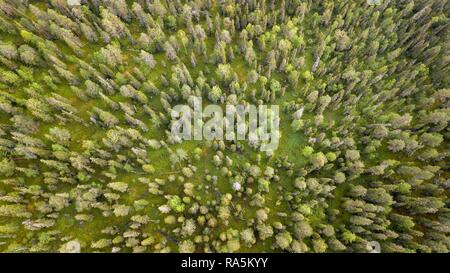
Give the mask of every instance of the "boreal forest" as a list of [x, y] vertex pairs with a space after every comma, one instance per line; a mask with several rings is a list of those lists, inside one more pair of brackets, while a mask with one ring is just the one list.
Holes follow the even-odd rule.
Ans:
[[[450, 78], [449, 61], [450, 2], [444, 0], [251, 0], [0, 0], [0, 252], [279, 252], [306, 253], [375, 251], [416, 253], [431, 252], [448, 253], [450, 249], [449, 164]], [[204, 105], [279, 105], [279, 148], [262, 152], [256, 140], [182, 140], [171, 135], [171, 110], [177, 105], [190, 105], [192, 96], [201, 97]]]

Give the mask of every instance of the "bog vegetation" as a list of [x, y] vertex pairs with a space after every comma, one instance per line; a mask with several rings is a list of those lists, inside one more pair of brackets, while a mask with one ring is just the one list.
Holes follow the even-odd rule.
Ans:
[[[0, 252], [368, 252], [368, 242], [378, 241], [383, 252], [450, 252], [450, 232], [448, 143], [450, 111], [449, 104], [449, 2], [444, 0], [387, 0], [379, 1], [321, 0], [192, 0], [114, 0], [0, 0]], [[258, 143], [223, 141], [179, 141], [170, 135], [170, 111], [176, 104], [187, 104], [190, 96], [202, 96], [205, 104], [280, 104], [280, 147], [274, 152], [259, 152]]]

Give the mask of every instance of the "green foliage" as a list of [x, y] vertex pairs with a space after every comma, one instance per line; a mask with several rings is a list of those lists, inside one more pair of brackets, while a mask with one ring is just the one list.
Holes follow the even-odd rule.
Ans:
[[313, 148], [309, 146], [305, 146], [302, 150], [302, 155], [306, 157], [308, 157], [312, 155], [314, 151], [314, 149]]
[[269, 192], [270, 181], [267, 180], [262, 178], [259, 178], [258, 181], [258, 190], [261, 192]]
[[[328, 1], [104, 1], [52, 0], [48, 1], [0, 1], [0, 252], [297, 252], [367, 252], [371, 241], [379, 242], [383, 252], [448, 252], [448, 135], [450, 95], [448, 69], [448, 6], [442, 0], [412, 1]], [[172, 134], [172, 110], [178, 105], [194, 106], [194, 96], [202, 98], [202, 107], [217, 103], [224, 111], [227, 105], [280, 105], [279, 144], [275, 150], [264, 151], [255, 134], [262, 131], [262, 124], [246, 118], [224, 122], [244, 128], [260, 127], [238, 140], [183, 140]], [[193, 115], [197, 124], [206, 117]]]
[[170, 208], [176, 212], [179, 213], [183, 212], [185, 209], [185, 204], [184, 204], [179, 196], [174, 195], [169, 197], [167, 203]]

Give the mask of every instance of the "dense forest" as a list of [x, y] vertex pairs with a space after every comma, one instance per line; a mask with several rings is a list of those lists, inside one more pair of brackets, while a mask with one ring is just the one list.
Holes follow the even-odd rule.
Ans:
[[[0, 0], [0, 252], [371, 252], [373, 243], [383, 252], [450, 252], [449, 163], [450, 79], [449, 58], [450, 2], [444, 0], [136, 0]], [[189, 103], [192, 96], [202, 97], [204, 104], [280, 105], [280, 144], [277, 150], [261, 153], [258, 142], [220, 140], [184, 141], [171, 136], [171, 109], [176, 105]]]

